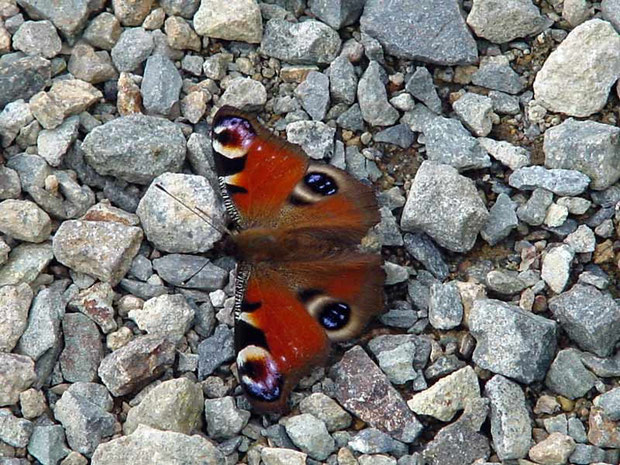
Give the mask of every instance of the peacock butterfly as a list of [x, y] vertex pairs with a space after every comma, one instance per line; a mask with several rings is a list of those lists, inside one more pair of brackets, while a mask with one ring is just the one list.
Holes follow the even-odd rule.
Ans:
[[380, 256], [357, 251], [357, 247], [367, 231], [380, 220], [376, 198], [372, 189], [338, 168], [312, 160], [297, 146], [274, 136], [253, 117], [229, 106], [224, 106], [215, 115], [212, 128], [213, 155], [226, 208], [238, 231], [227, 238], [227, 248], [238, 261], [235, 308], [235, 343], [239, 381], [256, 411], [281, 411], [286, 409], [288, 395], [301, 377], [327, 357], [330, 341], [340, 341], [357, 336], [374, 315], [383, 311], [383, 286], [385, 277]]

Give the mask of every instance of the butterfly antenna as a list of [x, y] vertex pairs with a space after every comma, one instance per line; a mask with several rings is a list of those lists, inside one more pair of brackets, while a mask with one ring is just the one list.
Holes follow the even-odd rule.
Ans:
[[197, 216], [208, 225], [217, 231], [224, 235], [231, 235], [231, 231], [223, 225], [217, 225], [212, 222], [210, 217], [208, 213], [201, 209], [197, 207], [196, 208], [192, 207], [176, 196], [172, 194], [165, 188], [160, 184], [155, 184], [155, 187], [159, 189], [175, 200]]

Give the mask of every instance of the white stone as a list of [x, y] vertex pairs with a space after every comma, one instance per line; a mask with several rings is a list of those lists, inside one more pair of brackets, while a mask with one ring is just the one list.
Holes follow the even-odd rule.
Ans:
[[547, 252], [543, 259], [541, 277], [551, 289], [556, 293], [561, 293], [564, 289], [568, 281], [570, 275], [571, 263], [574, 257], [574, 252], [572, 248], [565, 243], [554, 248]]
[[202, 0], [201, 4], [193, 19], [195, 29], [198, 34], [209, 37], [253, 43], [260, 43], [262, 36], [262, 20], [261, 11], [256, 0]]

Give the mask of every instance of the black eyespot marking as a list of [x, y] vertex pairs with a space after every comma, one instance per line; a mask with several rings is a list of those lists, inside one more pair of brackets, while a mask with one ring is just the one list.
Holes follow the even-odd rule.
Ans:
[[225, 156], [221, 154], [216, 151], [214, 151], [213, 155], [216, 168], [218, 175], [223, 177], [235, 174], [240, 172], [244, 170], [246, 162], [246, 157], [230, 158]]
[[294, 194], [293, 192], [289, 197], [288, 201], [293, 205], [296, 206], [304, 206], [309, 205], [312, 203]]
[[241, 383], [248, 396], [260, 401], [267, 402], [277, 401], [281, 396], [284, 383], [284, 378], [277, 370], [272, 360], [269, 358], [265, 359], [245, 360], [238, 366]]
[[304, 289], [298, 292], [298, 296], [299, 300], [303, 303], [306, 303], [318, 295], [324, 294], [323, 293], [323, 291], [318, 289], [314, 289], [310, 288], [311, 289]]
[[250, 302], [244, 299], [245, 300], [242, 300], [240, 308], [242, 312], [252, 312], [258, 309], [262, 306], [261, 302]]
[[264, 348], [264, 349], [269, 350], [268, 344], [264, 332], [239, 318], [235, 323], [234, 340], [235, 338], [235, 348], [238, 353], [244, 348], [251, 345]]
[[229, 194], [247, 194], [248, 190], [241, 186], [226, 183], [226, 190], [227, 188]]
[[338, 189], [336, 181], [330, 176], [324, 173], [318, 172], [309, 173], [304, 177], [304, 181], [307, 186], [313, 191], [318, 194], [326, 196], [332, 195], [337, 193]]
[[318, 319], [325, 329], [330, 330], [338, 330], [344, 327], [348, 322], [350, 318], [351, 309], [345, 302], [331, 302], [321, 309]]

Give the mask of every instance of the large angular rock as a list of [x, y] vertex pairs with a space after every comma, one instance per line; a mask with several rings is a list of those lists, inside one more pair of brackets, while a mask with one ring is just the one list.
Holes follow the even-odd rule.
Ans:
[[469, 325], [471, 333], [478, 340], [473, 355], [474, 362], [481, 367], [528, 384], [543, 379], [554, 357], [557, 344], [557, 324], [553, 321], [523, 310], [516, 306], [493, 299], [481, 299], [475, 301], [469, 317]]
[[620, 307], [610, 295], [600, 291], [593, 286], [578, 284], [567, 291], [549, 300], [549, 307], [560, 324], [569, 336], [573, 340], [583, 349], [603, 357], [610, 355], [617, 342], [620, 341]]
[[51, 65], [50, 61], [41, 57], [25, 57], [13, 61], [0, 63], [0, 109], [4, 108], [8, 103], [21, 99], [28, 99], [48, 85], [51, 77]]
[[105, 2], [88, 0], [59, 0], [52, 2], [45, 0], [18, 0], [18, 4], [25, 9], [29, 16], [33, 18], [50, 20], [66, 37], [71, 38], [75, 37], [83, 28], [86, 24], [90, 14], [102, 8]]
[[47, 213], [37, 206], [35, 203], [28, 200], [17, 200], [9, 199], [0, 202], [0, 232], [19, 240], [38, 243], [45, 241], [49, 238], [51, 231], [51, 220]]
[[585, 395], [597, 382], [597, 377], [591, 372], [585, 368], [581, 360], [581, 355], [579, 351], [575, 349], [565, 349], [558, 353], [547, 374], [544, 384], [554, 392], [570, 399], [576, 399]]
[[296, 64], [330, 64], [336, 57], [341, 45], [341, 40], [336, 31], [316, 20], [309, 20], [297, 23], [291, 23], [282, 19], [272, 19], [266, 24], [261, 44], [261, 48], [263, 53], [289, 63]]
[[230, 0], [223, 2], [216, 0], [202, 0], [200, 7], [193, 17], [194, 27], [197, 33], [204, 36], [227, 40], [240, 41], [250, 43], [260, 43], [262, 36], [262, 19], [261, 12], [256, 0]]
[[465, 252], [472, 248], [479, 232], [487, 220], [488, 213], [484, 204], [479, 196], [474, 184], [470, 179], [460, 175], [455, 168], [429, 161], [424, 161], [418, 170], [402, 214], [401, 225], [404, 231], [422, 230], [434, 239], [439, 245], [456, 252]]
[[388, 126], [395, 123], [399, 116], [398, 111], [391, 106], [387, 98], [387, 93], [382, 77], [383, 70], [378, 62], [371, 61], [363, 75], [358, 82], [357, 95], [363, 119], [371, 125], [380, 126]]
[[144, 108], [151, 114], [157, 114], [169, 117], [178, 103], [182, 85], [182, 79], [180, 73], [169, 58], [159, 54], [151, 56], [147, 59], [141, 86]]
[[476, 61], [478, 55], [475, 41], [468, 30], [462, 15], [458, 0], [395, 0], [388, 2], [381, 0], [368, 0], [360, 21], [362, 30], [379, 41], [388, 53], [398, 57], [445, 65], [468, 64]]
[[591, 19], [573, 29], [557, 48], [551, 53], [538, 73], [533, 85], [536, 100], [549, 110], [573, 116], [583, 117], [588, 116], [602, 109], [606, 104], [610, 90], [620, 74], [620, 54], [617, 53], [620, 48], [620, 36], [609, 22], [599, 19]]
[[0, 269], [0, 286], [9, 285], [17, 285], [23, 283], [30, 283], [34, 281], [54, 257], [51, 244], [48, 242], [40, 244], [22, 244], [14, 248], [9, 255], [9, 259]]
[[336, 384], [335, 396], [342, 406], [370, 425], [390, 434], [394, 438], [407, 443], [412, 443], [422, 430], [422, 425], [407, 406], [399, 393], [394, 389], [385, 375], [374, 363], [361, 347], [357, 346], [348, 351], [337, 365], [333, 368], [333, 378]]
[[590, 188], [598, 190], [605, 190], [620, 179], [620, 128], [613, 126], [592, 121], [580, 121], [569, 118], [561, 124], [545, 131], [544, 138], [545, 166], [552, 169], [556, 168], [580, 171], [590, 177], [591, 181]]
[[504, 43], [539, 32], [545, 26], [545, 20], [536, 6], [529, 0], [474, 0], [472, 8], [467, 18], [467, 23], [474, 31], [476, 35], [495, 43]]
[[78, 313], [66, 313], [63, 319], [62, 324], [65, 346], [60, 356], [60, 364], [64, 380], [71, 382], [92, 382], [96, 380], [98, 367], [103, 357], [104, 353], [99, 331], [95, 323], [85, 315]]
[[114, 286], [122, 279], [129, 269], [142, 241], [143, 235], [141, 228], [111, 222], [71, 220], [63, 222], [54, 237], [53, 242], [54, 255], [57, 260], [72, 269], [95, 277]]
[[315, 15], [322, 21], [337, 30], [345, 26], [353, 24], [356, 22], [362, 13], [366, 0], [310, 0], [309, 5], [312, 12]]
[[287, 433], [294, 444], [311, 457], [317, 460], [324, 460], [334, 451], [335, 447], [334, 439], [330, 436], [324, 423], [310, 414], [301, 414], [289, 418], [284, 424]]
[[190, 436], [180, 433], [155, 429], [145, 425], [140, 425], [131, 435], [121, 437], [100, 445], [92, 456], [92, 465], [117, 465], [121, 463], [130, 463], [134, 465], [149, 465], [155, 463], [163, 463], [183, 465], [225, 465], [224, 455], [207, 439], [197, 435]]
[[186, 155], [186, 141], [180, 128], [172, 122], [156, 117], [140, 115], [132, 115], [115, 119], [94, 129], [86, 136], [82, 145], [86, 161], [101, 175], [110, 175], [118, 177], [128, 182], [147, 184], [160, 174], [171, 171], [178, 171], [181, 167]]
[[36, 374], [34, 370], [34, 361], [29, 357], [22, 355], [0, 352], [0, 407], [4, 406], [17, 404], [20, 393], [26, 390], [33, 384], [36, 379]]
[[27, 21], [21, 25], [12, 38], [13, 44], [13, 48], [21, 51], [28, 55], [35, 56], [40, 56], [50, 59], [57, 55], [61, 50], [61, 41], [56, 30], [50, 21]]
[[11, 352], [22, 335], [27, 326], [28, 316], [30, 307], [33, 297], [33, 290], [25, 283], [18, 286], [8, 286], [0, 287], [0, 308], [2, 308], [3, 315], [0, 321], [0, 352]]

